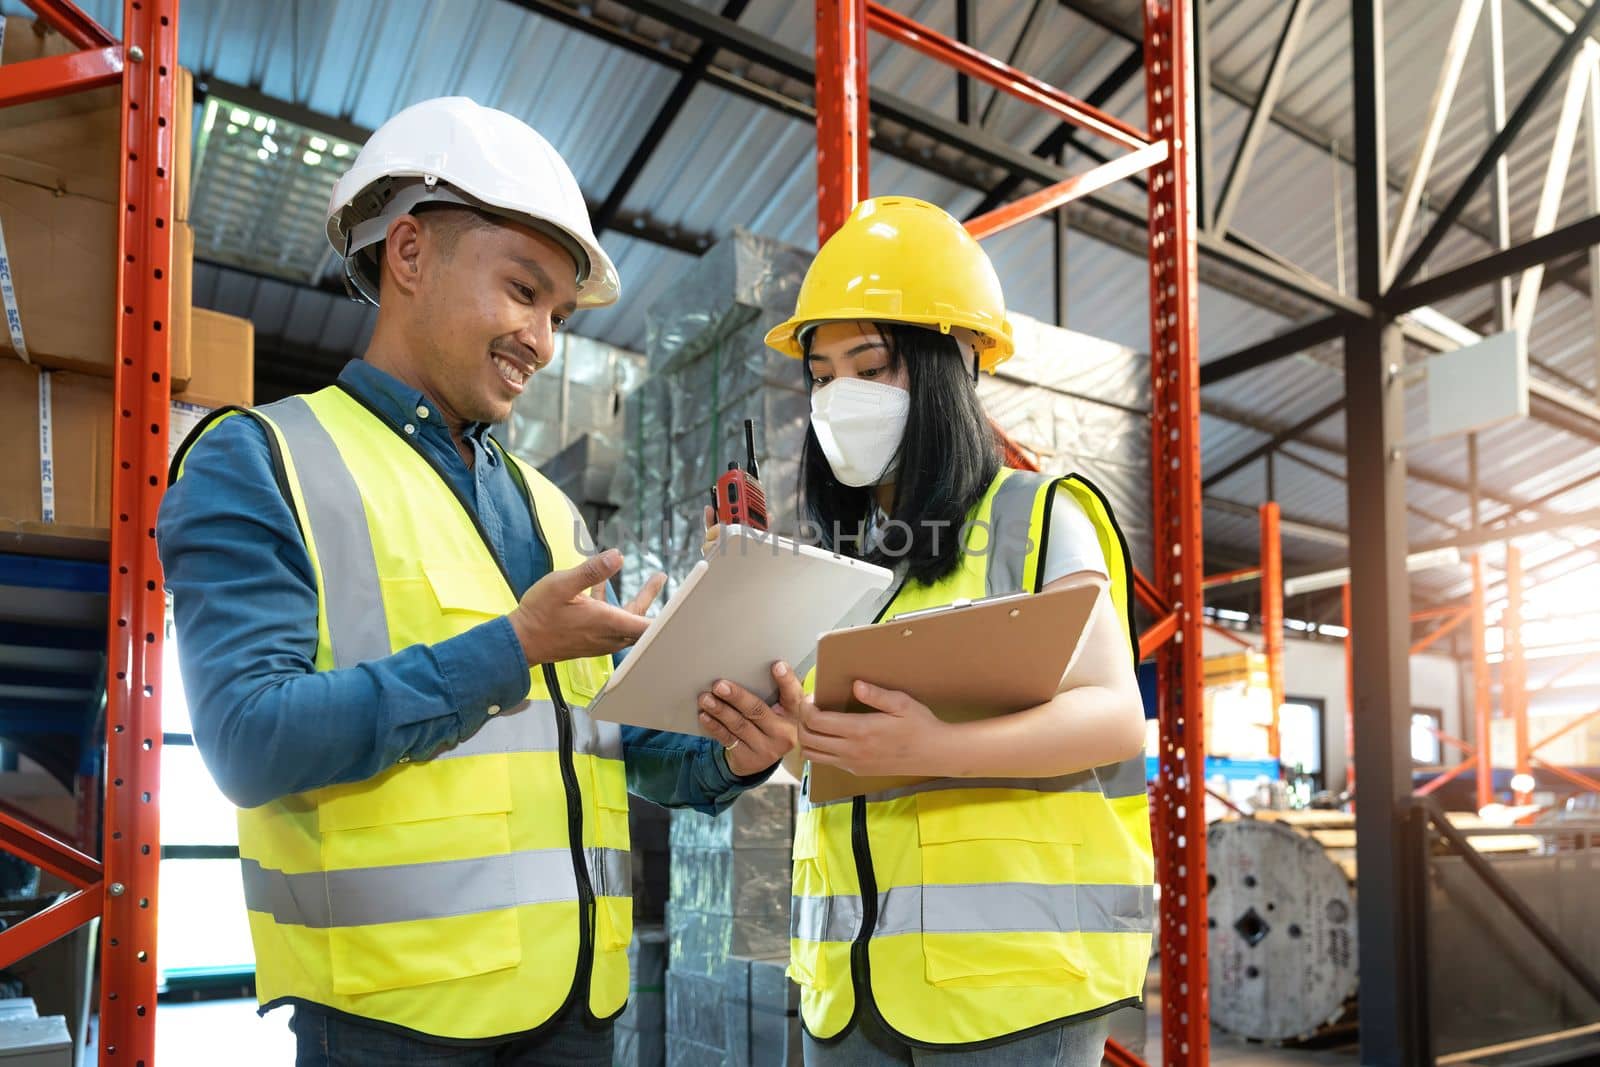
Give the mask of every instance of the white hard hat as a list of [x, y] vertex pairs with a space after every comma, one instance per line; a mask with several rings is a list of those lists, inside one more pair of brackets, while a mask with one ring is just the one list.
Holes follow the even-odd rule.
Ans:
[[377, 305], [379, 270], [375, 246], [384, 240], [391, 220], [425, 203], [460, 204], [530, 225], [563, 245], [578, 264], [578, 307], [600, 307], [616, 302], [621, 291], [615, 267], [596, 239], [580, 187], [563, 158], [540, 134], [514, 116], [461, 97], [443, 97], [420, 102], [397, 113], [375, 131], [334, 188], [328, 208], [327, 237], [344, 264], [346, 278], [354, 293]]

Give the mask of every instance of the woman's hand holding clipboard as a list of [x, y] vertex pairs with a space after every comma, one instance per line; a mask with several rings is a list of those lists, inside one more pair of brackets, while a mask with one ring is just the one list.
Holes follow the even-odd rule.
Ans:
[[819, 641], [814, 700], [800, 706], [800, 742], [813, 756], [808, 785], [810, 799], [819, 802], [906, 786], [937, 777], [927, 759], [944, 764], [941, 726], [1013, 713], [1051, 700], [1071, 666], [1102, 592], [1097, 586], [1077, 586], [1034, 595], [1006, 596], [901, 616], [884, 623], [831, 632]]

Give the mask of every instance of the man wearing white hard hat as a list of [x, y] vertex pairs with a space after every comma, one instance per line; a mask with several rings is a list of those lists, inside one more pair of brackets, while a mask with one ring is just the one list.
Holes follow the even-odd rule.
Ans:
[[221, 788], [239, 807], [240, 850], [262, 1011], [291, 1004], [301, 1067], [431, 1064], [611, 1064], [611, 1022], [627, 1001], [632, 888], [628, 862], [628, 792], [713, 813], [762, 779], [793, 742], [788, 723], [768, 721], [750, 742], [727, 749], [707, 740], [613, 726], [585, 714], [619, 652], [642, 635], [660, 576], [624, 607], [598, 593], [621, 566], [617, 552], [598, 554], [568, 498], [488, 434], [552, 356], [554, 336], [579, 309], [610, 304], [620, 295], [616, 270], [594, 235], [579, 186], [558, 152], [518, 118], [456, 97], [410, 106], [377, 130], [333, 191], [327, 228], [353, 294], [380, 308], [370, 347], [329, 388], [249, 410], [223, 409], [198, 427], [177, 453], [158, 528], [197, 746]]

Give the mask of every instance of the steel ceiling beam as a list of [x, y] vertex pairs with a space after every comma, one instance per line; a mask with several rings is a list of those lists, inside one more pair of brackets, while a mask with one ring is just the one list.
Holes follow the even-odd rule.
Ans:
[[[958, 126], [948, 119], [887, 92], [875, 91], [871, 96], [872, 113], [941, 144], [959, 149], [984, 163], [1050, 186], [1071, 177], [1071, 173], [978, 129]], [[632, 0], [632, 8], [677, 31], [715, 42], [720, 47], [805, 85], [814, 83], [814, 62], [808, 57], [683, 0]], [[1332, 286], [1293, 272], [1260, 255], [1226, 242], [1202, 240], [1202, 260], [1224, 265], [1272, 283], [1296, 297], [1334, 308], [1370, 313], [1370, 306], [1339, 294]], [[1141, 243], [1148, 223], [1142, 210], [1102, 192], [1083, 199], [1110, 222], [1135, 227]], [[892, 140], [878, 135], [873, 142], [875, 150], [890, 152]], [[551, 0], [516, 0], [523, 5], [542, 10]], [[912, 155], [907, 161], [930, 170], [927, 158]], [[968, 187], [975, 186], [971, 174], [953, 179]], [[1204, 273], [1201, 281], [1218, 284]]]
[[1395, 286], [1405, 286], [1414, 278], [1485, 181], [1493, 173], [1496, 164], [1530, 121], [1551, 88], [1567, 69], [1600, 17], [1600, 3], [1589, 7], [1546, 64], [1505, 125], [1495, 136], [1405, 263], [1393, 275]]
[[1202, 489], [1209, 489], [1258, 460], [1270, 455], [1282, 445], [1344, 410], [1347, 401], [1341, 396], [1305, 418], [1274, 435], [1267, 441], [1251, 449], [1219, 470], [1205, 477], [1202, 483]]
[[1402, 284], [1388, 292], [1383, 299], [1386, 309], [1397, 314], [1440, 301], [1489, 284], [1532, 267], [1585, 250], [1600, 242], [1600, 213], [1502, 251], [1497, 251], [1414, 284]]
[[[1600, 508], [1576, 512], [1557, 514], [1545, 518], [1465, 531], [1452, 537], [1430, 542], [1419, 547], [1417, 552], [1448, 548], [1465, 548], [1507, 541], [1524, 536], [1575, 527], [1592, 528], [1600, 525]], [[1582, 546], [1578, 551], [1587, 551], [1596, 546]]]
[[[594, 229], [597, 235], [613, 227], [622, 204], [671, 128], [694, 89], [699, 85], [717, 52], [715, 45], [704, 43], [698, 47], [654, 117], [651, 124], [639, 141], [593, 216]], [[737, 23], [750, 0], [727, 0], [721, 11], [721, 16]]]
[[[1016, 66], [1023, 51], [1031, 44], [1039, 26], [1044, 24], [1040, 21], [1040, 16], [1044, 12], [1046, 0], [1033, 0], [1033, 3], [1015, 42], [1008, 55], [1006, 62], [1008, 66]], [[997, 88], [991, 90], [978, 121], [979, 127], [986, 127], [1003, 94]]]
[[1311, 0], [1293, 0], [1274, 49], [1260, 93], [1251, 110], [1247, 126], [1222, 187], [1209, 229], [1216, 233], [1226, 234], [1261, 141], [1282, 90], [1298, 39], [1311, 6]]
[[1303, 324], [1225, 356], [1207, 361], [1201, 368], [1201, 387], [1210, 386], [1329, 341], [1342, 337], [1346, 328], [1346, 316], [1335, 314]]
[[[1143, 74], [1142, 48], [1136, 46], [1131, 53], [1099, 83], [1093, 87], [1084, 99], [1090, 106], [1101, 107], [1136, 75]], [[1069, 123], [1061, 122], [1032, 148], [1032, 155], [1041, 159], [1056, 159], [1057, 165], [1061, 165], [1060, 153], [1066, 149], [1082, 149], [1078, 128]], [[982, 201], [968, 213], [968, 220], [984, 214], [1011, 199], [1026, 180], [1018, 175], [1011, 175], [988, 191]]]

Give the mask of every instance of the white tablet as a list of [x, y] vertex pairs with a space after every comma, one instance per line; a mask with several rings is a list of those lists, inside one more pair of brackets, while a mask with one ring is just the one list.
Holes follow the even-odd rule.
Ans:
[[700, 734], [697, 700], [719, 679], [728, 679], [771, 701], [776, 695], [770, 668], [779, 659], [796, 666], [811, 658], [821, 633], [870, 621], [894, 579], [890, 570], [737, 525], [724, 527], [712, 558], [698, 562], [589, 707], [590, 715], [601, 720], [689, 734]]

